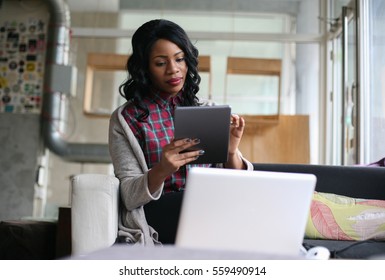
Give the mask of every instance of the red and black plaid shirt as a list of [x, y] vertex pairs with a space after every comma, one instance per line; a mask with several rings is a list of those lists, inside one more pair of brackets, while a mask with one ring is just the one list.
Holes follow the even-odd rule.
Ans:
[[[143, 110], [140, 109], [131, 102], [123, 109], [122, 114], [130, 128], [140, 144], [144, 154], [148, 168], [150, 169], [161, 160], [162, 149], [166, 144], [170, 143], [174, 136], [174, 108], [182, 103], [181, 92], [173, 98], [168, 95], [154, 94], [143, 98], [143, 103], [149, 111], [148, 117], [144, 120], [141, 120], [137, 117], [143, 114]], [[187, 166], [184, 166], [167, 178], [164, 183], [164, 192], [178, 191], [184, 188], [187, 174], [187, 170], [191, 165]]]

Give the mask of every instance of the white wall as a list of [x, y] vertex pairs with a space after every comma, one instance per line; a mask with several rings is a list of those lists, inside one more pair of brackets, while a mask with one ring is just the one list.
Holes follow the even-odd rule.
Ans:
[[[296, 61], [295, 65], [296, 73], [296, 114], [305, 114], [310, 116], [310, 139], [311, 163], [318, 163], [319, 159], [319, 155], [318, 151], [319, 147], [319, 114], [320, 74], [321, 74], [319, 62], [320, 52], [320, 46], [317, 44], [296, 44]], [[305, 1], [301, 3], [297, 19], [297, 33], [319, 33], [319, 19], [318, 17], [320, 13], [318, 5], [313, 5], [316, 3], [309, 1]]]

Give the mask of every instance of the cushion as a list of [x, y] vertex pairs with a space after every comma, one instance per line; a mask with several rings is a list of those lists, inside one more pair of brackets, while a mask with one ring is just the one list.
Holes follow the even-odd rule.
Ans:
[[56, 221], [21, 220], [0, 221], [0, 260], [50, 260], [55, 259], [55, 251], [56, 241], [57, 225]]
[[316, 192], [314, 194], [306, 227], [305, 238], [319, 239], [348, 240], [359, 241], [364, 240], [385, 240], [385, 201], [381, 200], [361, 199], [328, 193]]

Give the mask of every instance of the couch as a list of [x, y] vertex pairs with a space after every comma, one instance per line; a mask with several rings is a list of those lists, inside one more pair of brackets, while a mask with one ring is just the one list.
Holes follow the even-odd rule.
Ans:
[[[379, 201], [377, 200], [385, 201], [385, 167], [349, 166], [320, 165], [300, 164], [270, 164], [254, 163], [254, 170], [285, 172], [312, 173], [317, 177], [317, 181], [315, 190], [318, 192], [334, 194], [340, 196], [346, 196], [352, 198], [358, 198]], [[305, 236], [304, 242], [303, 246], [307, 249], [316, 246], [323, 246], [329, 249], [331, 253], [331, 258], [356, 259], [370, 259], [385, 256], [385, 238], [382, 240], [340, 240], [320, 238], [309, 238]]]
[[[117, 232], [119, 197], [119, 181], [113, 175], [93, 174], [80, 174], [73, 177], [71, 182], [72, 188], [71, 200], [72, 232], [72, 255], [82, 255], [111, 246], [116, 242]], [[329, 193], [356, 198], [380, 200], [385, 200], [385, 168], [381, 167], [347, 166], [315, 165], [299, 164], [264, 164], [254, 163], [254, 170], [269, 171], [309, 173], [317, 175], [316, 192]], [[314, 246], [323, 246], [331, 250], [331, 258], [368, 259], [385, 255], [385, 242], [374, 240], [334, 240], [322, 238], [309, 238], [305, 236], [304, 247], [308, 249]]]

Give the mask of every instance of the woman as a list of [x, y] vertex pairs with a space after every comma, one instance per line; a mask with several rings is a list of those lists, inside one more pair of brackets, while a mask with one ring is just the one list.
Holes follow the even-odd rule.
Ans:
[[[120, 94], [128, 100], [112, 114], [110, 122], [109, 144], [115, 175], [120, 180], [121, 200], [121, 215], [119, 223], [119, 240], [129, 243], [137, 243], [148, 245], [163, 243], [173, 243], [176, 229], [183, 190], [190, 163], [200, 156], [204, 151], [180, 152], [199, 143], [199, 139], [173, 140], [173, 113], [176, 106], [202, 106], [196, 95], [199, 89], [200, 77], [197, 71], [198, 59], [198, 51], [192, 44], [184, 30], [175, 23], [165, 20], [152, 20], [142, 25], [132, 37], [132, 53], [127, 62], [128, 79], [120, 86]], [[241, 169], [252, 169], [251, 163], [244, 159], [238, 149], [245, 125], [243, 118], [233, 114], [231, 122], [228, 162], [224, 163], [221, 167]]]

